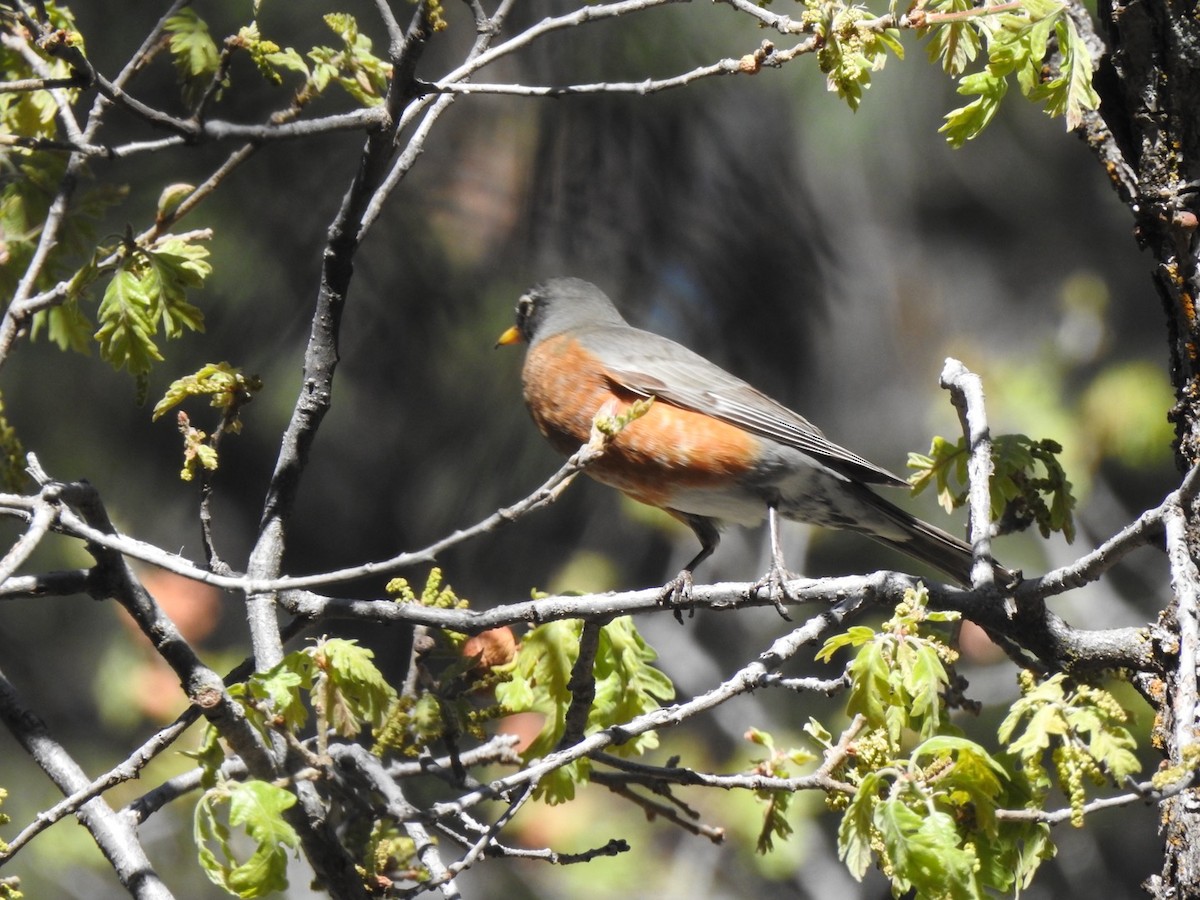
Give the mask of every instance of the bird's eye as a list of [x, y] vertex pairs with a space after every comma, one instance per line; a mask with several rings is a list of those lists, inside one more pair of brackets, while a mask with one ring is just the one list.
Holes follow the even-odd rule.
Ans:
[[531, 295], [526, 294], [520, 297], [516, 309], [516, 314], [518, 325], [526, 322], [532, 313], [534, 308], [534, 300]]

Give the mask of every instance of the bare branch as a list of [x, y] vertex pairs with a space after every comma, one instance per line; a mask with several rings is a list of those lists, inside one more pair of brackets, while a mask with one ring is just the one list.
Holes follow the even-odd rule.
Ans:
[[199, 717], [197, 708], [193, 707], [174, 722], [159, 731], [115, 768], [77, 788], [69, 795], [49, 809], [39, 813], [35, 820], [10, 841], [0, 853], [0, 865], [10, 859], [31, 840], [51, 825], [65, 817], [74, 813], [90, 801], [118, 784], [134, 779], [149, 762], [170, 745]]
[[684, 703], [652, 710], [625, 723], [592, 733], [571, 747], [556, 751], [539, 760], [534, 761], [521, 771], [497, 780], [451, 801], [434, 804], [428, 814], [435, 819], [455, 816], [485, 800], [503, 796], [514, 789], [536, 784], [547, 774], [575, 760], [592, 755], [618, 742], [624, 742], [650, 731], [671, 726], [724, 703], [734, 697], [761, 687], [765, 678], [808, 643], [816, 640], [843, 619], [852, 605], [833, 608], [811, 619], [774, 642], [754, 660], [716, 687]]
[[330, 747], [330, 752], [338, 766], [351, 770], [367, 781], [371, 789], [384, 798], [387, 814], [400, 823], [415, 844], [418, 858], [430, 873], [432, 882], [438, 884], [443, 896], [455, 898], [461, 897], [453, 881], [453, 873], [448, 870], [438, 854], [436, 846], [417, 817], [417, 811], [407, 800], [400, 788], [385, 770], [381, 761], [361, 746], [338, 744]]
[[0, 585], [4, 584], [10, 577], [27, 559], [54, 525], [57, 517], [56, 505], [40, 497], [35, 506], [29, 526], [22, 536], [13, 544], [0, 562]]
[[565, 718], [563, 735], [558, 745], [560, 749], [574, 744], [583, 736], [595, 697], [596, 684], [593, 670], [595, 664], [602, 624], [597, 620], [591, 619], [583, 623], [578, 646], [578, 653], [567, 687], [572, 699]]
[[[382, 210], [384, 204], [395, 188], [405, 177], [423, 151], [426, 138], [432, 127], [454, 100], [454, 96], [444, 95], [430, 103], [428, 98], [415, 99], [399, 117], [400, 121], [395, 131], [397, 136], [424, 111], [421, 122], [409, 139], [407, 144], [370, 200], [360, 222], [357, 239], [362, 240]], [[468, 64], [484, 55], [494, 40], [514, 0], [501, 0], [494, 15], [488, 19], [476, 5], [477, 36], [466, 58]], [[414, 92], [419, 94], [421, 87], [413, 75]]]
[[561, 97], [575, 95], [602, 93], [646, 95], [689, 85], [701, 79], [725, 75], [755, 75], [764, 67], [778, 67], [800, 55], [814, 52], [821, 46], [817, 38], [811, 37], [785, 50], [777, 50], [767, 41], [754, 52], [739, 58], [726, 58], [705, 66], [701, 66], [672, 77], [631, 82], [602, 82], [557, 86], [537, 86], [501, 83], [481, 83], [444, 80], [429, 86], [429, 90], [436, 93], [509, 95], [531, 97]]
[[631, 779], [609, 772], [592, 772], [589, 782], [602, 785], [612, 792], [643, 809], [649, 820], [660, 817], [691, 834], [708, 839], [714, 844], [722, 844], [725, 839], [725, 828], [699, 823], [680, 813], [676, 806], [662, 802], [632, 790], [629, 786]]
[[[258, 536], [248, 563], [248, 574], [262, 579], [278, 576], [284, 553], [286, 530], [312, 444], [331, 402], [334, 376], [337, 365], [341, 317], [350, 285], [362, 218], [384, 175], [393, 151], [394, 134], [391, 130], [370, 134], [363, 149], [360, 164], [330, 230], [305, 354], [303, 384], [282, 439], [263, 507]], [[413, 95], [414, 69], [425, 47], [429, 6], [419, 3], [401, 45], [394, 48], [393, 77], [382, 107], [394, 123], [400, 111]], [[273, 592], [256, 590], [248, 596], [247, 609], [256, 664], [264, 670], [276, 664], [282, 656]]]
[[981, 380], [956, 359], [947, 359], [940, 378], [941, 386], [951, 392], [953, 403], [959, 415], [970, 453], [968, 468], [970, 537], [975, 559], [972, 568], [972, 583], [976, 589], [985, 589], [993, 585], [995, 580], [991, 547], [992, 528], [991, 515], [990, 481], [993, 470], [991, 438], [985, 411]]
[[[132, 826], [115, 813], [103, 800], [97, 797], [90, 800], [77, 811], [78, 818], [88, 829], [126, 889], [138, 900], [170, 900], [173, 896], [153, 868], [142, 847]], [[51, 737], [45, 723], [22, 702], [12, 684], [0, 672], [0, 718], [19, 743], [64, 794], [70, 794], [85, 788], [89, 780], [84, 772], [60, 744]]]
[[50, 596], [66, 596], [88, 593], [91, 569], [77, 569], [24, 576], [11, 576], [0, 584], [0, 600], [11, 600], [35, 598]]
[[[92, 585], [93, 595], [99, 599], [115, 599], [128, 611], [159, 654], [174, 670], [190, 700], [197, 705], [256, 773], [269, 778], [276, 774], [275, 764], [257, 732], [246, 720], [241, 706], [230, 697], [220, 676], [202, 662], [175, 625], [137, 579], [125, 559], [111, 550], [91, 544], [89, 551], [97, 560], [100, 572]], [[113, 527], [95, 489], [85, 482], [69, 485], [47, 485], [44, 492], [48, 498], [57, 493], [81, 509], [97, 532], [112, 534]]]
[[720, 788], [725, 790], [778, 791], [820, 790], [830, 792], [853, 794], [857, 789], [855, 785], [835, 779], [831, 774], [846, 760], [853, 742], [866, 725], [866, 718], [860, 714], [855, 717], [843, 732], [836, 745], [826, 751], [821, 766], [809, 775], [785, 778], [764, 775], [756, 773], [722, 774], [703, 773], [688, 768], [651, 766], [607, 754], [593, 754], [593, 759], [626, 773], [638, 781], [647, 785], [662, 784], [694, 785]]

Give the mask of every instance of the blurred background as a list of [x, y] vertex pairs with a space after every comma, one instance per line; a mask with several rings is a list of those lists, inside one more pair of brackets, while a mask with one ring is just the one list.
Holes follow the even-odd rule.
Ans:
[[[903, 475], [907, 452], [927, 450], [932, 435], [959, 436], [957, 417], [937, 382], [945, 357], [955, 355], [984, 378], [992, 430], [1058, 439], [1080, 502], [1076, 545], [1029, 535], [1003, 538], [994, 549], [1005, 564], [1035, 574], [1065, 563], [1122, 527], [1174, 487], [1164, 321], [1124, 210], [1084, 143], [1015, 95], [980, 139], [956, 152], [937, 134], [943, 115], [963, 101], [910, 34], [905, 63], [890, 59], [855, 114], [827, 90], [813, 60], [660, 94], [546, 98], [461, 97], [432, 133], [422, 157], [362, 246], [347, 307], [332, 410], [322, 425], [289, 534], [287, 572], [314, 573], [418, 548], [525, 496], [559, 466], [520, 403], [520, 350], [492, 348], [522, 290], [544, 277], [573, 274], [597, 282], [635, 323], [680, 340], [804, 414], [840, 443]], [[243, 569], [284, 425], [296, 398], [326, 231], [358, 164], [361, 135], [267, 145], [184, 224], [212, 228], [213, 276], [194, 300], [205, 312], [207, 332], [172, 344], [151, 379], [151, 405], [173, 379], [223, 359], [261, 376], [266, 387], [245, 412], [243, 434], [224, 440], [214, 508], [219, 553]], [[835, 858], [832, 822], [815, 796], [796, 803], [794, 837], [766, 858], [752, 853], [762, 811], [748, 796], [688, 794], [704, 822], [728, 829], [723, 847], [652, 821], [593, 786], [567, 807], [528, 806], [514, 822], [514, 842], [575, 853], [624, 835], [632, 853], [571, 868], [501, 861], [461, 878], [470, 897], [886, 897], [882, 880], [856, 885]], [[92, 480], [123, 531], [200, 561], [196, 488], [179, 480], [180, 440], [170, 415], [153, 424], [127, 375], [44, 342], [21, 345], [0, 378], [10, 421], [53, 478]], [[5, 604], [0, 628], [5, 673], [92, 775], [107, 769], [183, 707], [177, 683], [157, 666], [114, 606], [74, 596]], [[526, 598], [531, 588], [586, 591], [659, 585], [696, 551], [691, 532], [597, 484], [578, 483], [555, 505], [439, 560], [453, 588], [481, 609]], [[477, 78], [539, 84], [640, 80], [751, 52], [768, 34], [722, 5], [685, 5], [601, 23], [543, 39]], [[1024, 896], [1139, 896], [1138, 883], [1160, 867], [1153, 809], [1097, 815], [1082, 832], [1058, 827], [1059, 856]], [[771, 609], [638, 622], [682, 698], [712, 687], [783, 631]], [[719, 709], [701, 730], [665, 735], [659, 760], [678, 752], [695, 768], [735, 772], [756, 754], [741, 735], [752, 725], [795, 744], [810, 713], [837, 727], [836, 703], [760, 694]], [[233, 147], [205, 146], [92, 165], [95, 182], [129, 185], [130, 195], [97, 230], [100, 235], [148, 227], [163, 186], [204, 180]], [[9, 865], [32, 897], [121, 897], [82, 828], [63, 821]], [[1073, 625], [1104, 627], [1150, 621], [1166, 599], [1165, 565], [1145, 550], [1101, 584], [1053, 603]], [[220, 671], [248, 652], [239, 600], [148, 571], [148, 584]], [[129, 59], [165, 4], [75, 4], [90, 59], [110, 77]], [[906, 560], [856, 537], [788, 526], [790, 565], [808, 576], [910, 567]], [[151, 856], [179, 897], [223, 897], [195, 867], [187, 802], [144, 827]], [[57, 798], [7, 735], [0, 735], [0, 783], [11, 791], [6, 837]], [[286, 47], [333, 43], [320, 3], [262, 4], [261, 33]], [[970, 696], [1001, 705], [1016, 695], [1015, 669], [984, 640], [963, 634]], [[767, 569], [763, 533], [732, 529], [697, 579], [752, 581]], [[239, 58], [218, 117], [254, 123], [289, 100]], [[450, 27], [432, 41], [418, 73], [431, 82], [461, 59], [474, 35], [466, 7], [446, 6]], [[162, 55], [130, 88], [142, 101], [181, 112], [170, 61]], [[337, 626], [372, 647], [394, 675], [408, 656], [401, 628]], [[250, 4], [212, 1], [196, 7], [218, 38], [244, 25]], [[27, 566], [31, 572], [89, 563], [80, 545], [53, 540]], [[370, 2], [342, 2], [382, 54], [385, 41]], [[116, 112], [104, 137], [113, 144], [152, 133]], [[569, 6], [557, 1], [515, 10], [509, 32]], [[961, 532], [926, 495], [907, 504], [925, 518]], [[340, 586], [346, 596], [382, 596], [383, 583]], [[995, 714], [963, 725], [994, 741]], [[331, 92], [312, 113], [352, 107], [349, 99]], [[155, 772], [112, 797], [125, 802], [154, 782]], [[170, 753], [155, 773], [187, 768], [190, 761]], [[196, 404], [192, 424], [211, 429], [208, 411]], [[299, 870], [289, 897], [309, 896]]]

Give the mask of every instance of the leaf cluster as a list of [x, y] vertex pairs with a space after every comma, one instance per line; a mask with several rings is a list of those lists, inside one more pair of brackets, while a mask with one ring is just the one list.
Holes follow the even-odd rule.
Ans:
[[376, 730], [381, 726], [397, 694], [373, 662], [373, 652], [348, 639], [323, 638], [312, 645], [291, 653], [267, 672], [254, 675], [246, 684], [247, 716], [265, 731], [269, 727], [298, 732], [306, 725], [309, 706], [315, 711], [317, 747], [322, 754], [330, 732], [344, 738], [356, 738], [366, 726]]
[[[1021, 673], [1022, 694], [998, 729], [998, 754], [965, 737], [948, 718], [951, 651], [935, 634], [925, 634], [924, 624], [948, 618], [928, 609], [924, 589], [910, 593], [878, 631], [860, 625], [828, 640], [817, 657], [828, 661], [841, 648], [856, 650], [846, 670], [851, 683], [846, 712], [863, 717], [866, 724], [835, 773], [858, 788], [845, 806], [839, 830], [839, 854], [858, 879], [874, 861], [891, 880], [895, 894], [914, 890], [918, 896], [975, 898], [1028, 885], [1041, 861], [1055, 854], [1048, 825], [1034, 817], [1003, 817], [1000, 810], [1042, 811], [1056, 782], [1070, 799], [1073, 823], [1082, 824], [1086, 782], [1121, 781], [1139, 770], [1134, 740], [1126, 725], [1129, 715], [1110, 693], [1097, 685], [1072, 681], [1060, 673], [1039, 682], [1031, 672]], [[828, 754], [834, 747], [831, 735], [817, 722], [804, 729]]]
[[[262, 76], [271, 84], [282, 85], [285, 73], [297, 73], [304, 79], [294, 98], [295, 107], [302, 107], [324, 93], [331, 84], [339, 87], [364, 107], [381, 103], [391, 75], [391, 64], [372, 53], [372, 40], [360, 33], [355, 17], [345, 13], [329, 13], [322, 19], [338, 39], [337, 46], [316, 45], [303, 54], [292, 47], [283, 47], [262, 35], [257, 22], [252, 22], [224, 41], [229, 51], [244, 53]], [[228, 87], [228, 74], [222, 70], [221, 55], [206, 25], [189, 6], [167, 22], [172, 36], [169, 45], [183, 89], [185, 101], [190, 105], [204, 93], [215, 78], [220, 78], [222, 87]]]
[[[1021, 530], [1035, 523], [1044, 537], [1059, 531], [1069, 541], [1073, 541], [1075, 533], [1073, 513], [1076, 503], [1071, 484], [1059, 459], [1063, 447], [1053, 440], [1034, 440], [1022, 434], [996, 436], [992, 443], [993, 472], [989, 483], [992, 519], [1005, 531]], [[915, 495], [934, 485], [939, 504], [948, 512], [965, 505], [968, 497], [968, 465], [969, 453], [965, 437], [953, 442], [935, 436], [928, 454], [909, 453], [908, 467], [916, 472], [908, 478]]]
[[[480, 663], [480, 655], [472, 651], [465, 635], [444, 630], [423, 638], [430, 645], [419, 651], [414, 660], [417, 669], [414, 682], [420, 689], [402, 695], [393, 703], [381, 728], [377, 730], [374, 751], [381, 755], [389, 751], [415, 757], [436, 742], [444, 742], [455, 750], [459, 736], [466, 735], [480, 739], [484, 737], [483, 725], [500, 714], [499, 706], [484, 702], [492, 688], [505, 676]], [[433, 566], [419, 596], [405, 578], [392, 579], [385, 588], [397, 601], [441, 609], [465, 609], [470, 602], [458, 596], [450, 585], [444, 582], [442, 569]]]
[[399, 602], [413, 603], [432, 608], [453, 609], [462, 609], [469, 605], [466, 600], [458, 597], [451, 586], [443, 582], [443, 571], [438, 567], [432, 567], [419, 597], [413, 590], [407, 579], [401, 577], [390, 580], [385, 587], [386, 592]]
[[366, 838], [361, 842], [365, 849], [359, 869], [369, 894], [386, 896], [386, 891], [397, 877], [406, 881], [418, 884], [429, 880], [430, 872], [417, 861], [416, 843], [393, 822], [377, 820], [372, 823]]
[[94, 335], [102, 358], [118, 370], [127, 369], [138, 380], [140, 396], [144, 397], [148, 374], [154, 364], [164, 359], [154, 339], [160, 330], [166, 339], [177, 339], [186, 330], [203, 331], [203, 314], [187, 298], [188, 289], [200, 287], [211, 272], [208, 249], [199, 242], [199, 235], [184, 236], [164, 235], [145, 248], [127, 241], [118, 252], [119, 263], [106, 288], [97, 313], [99, 328]]
[[[897, 894], [912, 890], [922, 897], [983, 897], [988, 888], [1005, 891], [1029, 881], [1041, 859], [1053, 853], [1045, 824], [1000, 820], [996, 811], [1020, 800], [1027, 792], [983, 746], [964, 737], [949, 719], [946, 699], [954, 653], [937, 635], [924, 633], [925, 623], [951, 620], [953, 616], [928, 609], [925, 590], [911, 592], [879, 631], [859, 626], [828, 640], [817, 657], [828, 661], [841, 648], [857, 650], [846, 671], [851, 681], [847, 712], [864, 717], [866, 725], [837, 774], [858, 787], [844, 811], [839, 830], [839, 855], [859, 880], [874, 861], [890, 879]], [[815, 722], [805, 729], [829, 753], [833, 739]]]
[[[573, 699], [568, 686], [578, 654], [582, 623], [573, 619], [536, 626], [525, 635], [515, 659], [501, 670], [509, 677], [496, 687], [496, 696], [506, 713], [537, 712], [546, 717], [541, 731], [522, 754], [526, 761], [542, 757], [555, 750], [565, 732], [566, 716]], [[667, 675], [652, 665], [658, 654], [641, 637], [630, 617], [621, 617], [601, 628], [592, 674], [595, 681], [595, 696], [587, 718], [585, 735], [622, 723], [654, 709], [674, 697], [674, 687]], [[576, 784], [587, 780], [590, 769], [588, 761], [581, 759], [554, 771], [541, 781], [535, 794], [553, 804], [573, 799]], [[658, 746], [657, 734], [648, 731], [614, 748], [615, 753], [626, 756], [637, 755]]]
[[239, 434], [242, 427], [240, 411], [263, 386], [258, 376], [245, 376], [240, 369], [225, 362], [206, 364], [194, 373], [175, 380], [154, 407], [152, 418], [156, 420], [190, 396], [209, 396], [210, 406], [221, 410], [221, 419], [215, 434], [209, 435], [191, 425], [189, 417], [181, 409], [178, 414], [179, 428], [184, 437], [184, 466], [180, 475], [183, 481], [193, 480], [198, 468], [215, 472], [219, 464], [217, 444], [219, 436], [226, 433]]
[[[752, 727], [745, 734], [746, 739], [766, 749], [769, 753], [766, 757], [752, 761], [753, 774], [776, 778], [787, 778], [792, 776], [797, 768], [817, 759], [813, 753], [802, 748], [777, 748], [773, 736], [769, 733]], [[792, 827], [787, 817], [791, 802], [795, 796], [794, 792], [757, 788], [754, 796], [765, 806], [763, 826], [760, 830], [756, 846], [759, 853], [767, 853], [774, 850], [774, 839], [786, 840], [792, 832]]]
[[999, 728], [999, 739], [1008, 745], [1007, 752], [1018, 759], [1036, 798], [1043, 798], [1053, 783], [1045, 766], [1047, 754], [1051, 756], [1058, 783], [1070, 800], [1072, 824], [1082, 828], [1086, 799], [1086, 781], [1101, 786], [1109, 780], [1120, 782], [1139, 771], [1140, 764], [1135, 754], [1136, 742], [1126, 724], [1130, 715], [1109, 692], [1100, 687], [1084, 683], [1074, 684], [1062, 672], [1040, 682], [1027, 670], [1020, 677], [1023, 695], [1012, 707]]
[[[57, 104], [47, 91], [6, 91], [0, 93], [0, 122], [14, 134], [51, 139], [57, 135]], [[66, 61], [48, 55], [39, 48], [36, 41], [29, 41], [29, 46], [41, 59], [44, 72], [35, 72], [29, 63], [15, 47], [6, 43], [0, 44], [0, 81], [7, 82], [45, 76], [54, 79], [69, 79], [74, 74]], [[41, 5], [45, 13], [44, 20], [50, 28], [63, 34], [65, 42], [82, 48], [84, 44], [83, 37], [76, 28], [74, 17], [70, 9], [50, 0]], [[0, 7], [0, 25], [29, 36], [24, 26], [17, 23], [14, 15]], [[68, 87], [63, 89], [69, 102], [73, 102], [79, 95], [79, 87]]]
[[[206, 24], [190, 6], [185, 6], [165, 21], [164, 28], [169, 35], [168, 47], [183, 89], [185, 103], [188, 108], [194, 108], [203, 97], [214, 75], [219, 71], [221, 55]], [[222, 79], [221, 87], [228, 87], [228, 77]]]
[[442, 631], [433, 642], [437, 648], [419, 654], [416, 660], [418, 690], [399, 696], [376, 733], [374, 752], [381, 756], [390, 751], [414, 758], [441, 741], [456, 753], [459, 739], [464, 735], [481, 740], [485, 738], [484, 725], [503, 713], [498, 705], [488, 702], [489, 693], [505, 676], [478, 664], [478, 658], [461, 652], [462, 635]]
[[904, 58], [899, 29], [892, 27], [881, 27], [878, 20], [863, 6], [817, 0], [806, 0], [801, 22], [821, 41], [816, 56], [819, 67], [825, 75], [828, 90], [834, 92], [855, 111], [860, 104], [865, 90], [870, 86], [871, 74], [884, 68], [889, 51], [898, 58]]
[[927, 593], [910, 591], [878, 632], [869, 626], [855, 626], [828, 639], [815, 658], [828, 663], [841, 648], [857, 650], [847, 669], [850, 682], [847, 709], [849, 715], [864, 715], [869, 729], [880, 728], [886, 733], [889, 747], [898, 747], [907, 732], [924, 739], [942, 733], [947, 725], [942, 697], [951, 680], [947, 667], [957, 658], [956, 652], [941, 640], [923, 635], [922, 629], [926, 622], [949, 622], [959, 618], [958, 614], [927, 609]]
[[[1092, 65], [1090, 54], [1065, 5], [1055, 0], [1022, 0], [1016, 3], [990, 3], [978, 8], [966, 0], [941, 0], [929, 6], [928, 11], [949, 20], [940, 25], [920, 28], [920, 33], [932, 33], [928, 54], [950, 74], [960, 75], [958, 93], [976, 97], [973, 101], [948, 113], [941, 131], [955, 147], [979, 135], [995, 115], [1014, 75], [1022, 95], [1043, 105], [1048, 115], [1064, 117], [1068, 131], [1078, 126], [1085, 111], [1097, 109], [1100, 100], [1091, 85]], [[987, 62], [981, 71], [964, 73], [981, 51], [986, 53]], [[1057, 50], [1057, 70], [1046, 67], [1047, 58]], [[978, 9], [985, 14], [973, 14]]]
[[[242, 704], [247, 719], [265, 735], [273, 731], [298, 737], [308, 722], [310, 708], [315, 715], [317, 759], [325, 758], [330, 734], [346, 738], [357, 737], [365, 728], [380, 729], [397, 696], [373, 662], [373, 652], [348, 639], [325, 638], [290, 654], [268, 672], [254, 674], [246, 683], [230, 687], [230, 694]], [[284, 817], [297, 798], [287, 788], [257, 780], [235, 781], [221, 777], [220, 767], [226, 758], [215, 728], [209, 726], [196, 756], [202, 766], [204, 791], [194, 811], [194, 828], [200, 864], [210, 879], [230, 893], [243, 898], [260, 897], [286, 888], [287, 852], [298, 847], [298, 837]], [[232, 829], [240, 829], [254, 848], [249, 858], [239, 861], [239, 849], [244, 843], [232, 839]]]

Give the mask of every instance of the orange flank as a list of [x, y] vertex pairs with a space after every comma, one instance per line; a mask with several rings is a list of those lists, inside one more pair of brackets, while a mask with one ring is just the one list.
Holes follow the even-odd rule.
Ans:
[[[667, 507], [675, 490], [685, 488], [721, 487], [752, 468], [760, 453], [760, 440], [736, 426], [656, 400], [644, 416], [630, 423], [609, 446], [604, 455], [586, 470], [588, 475], [652, 506]], [[547, 338], [535, 353], [527, 356], [524, 375], [525, 399], [540, 431], [560, 453], [570, 454], [589, 441], [594, 417], [608, 403], [608, 412], [619, 414], [640, 397], [613, 384], [596, 370], [595, 362], [575, 339], [563, 335]]]

